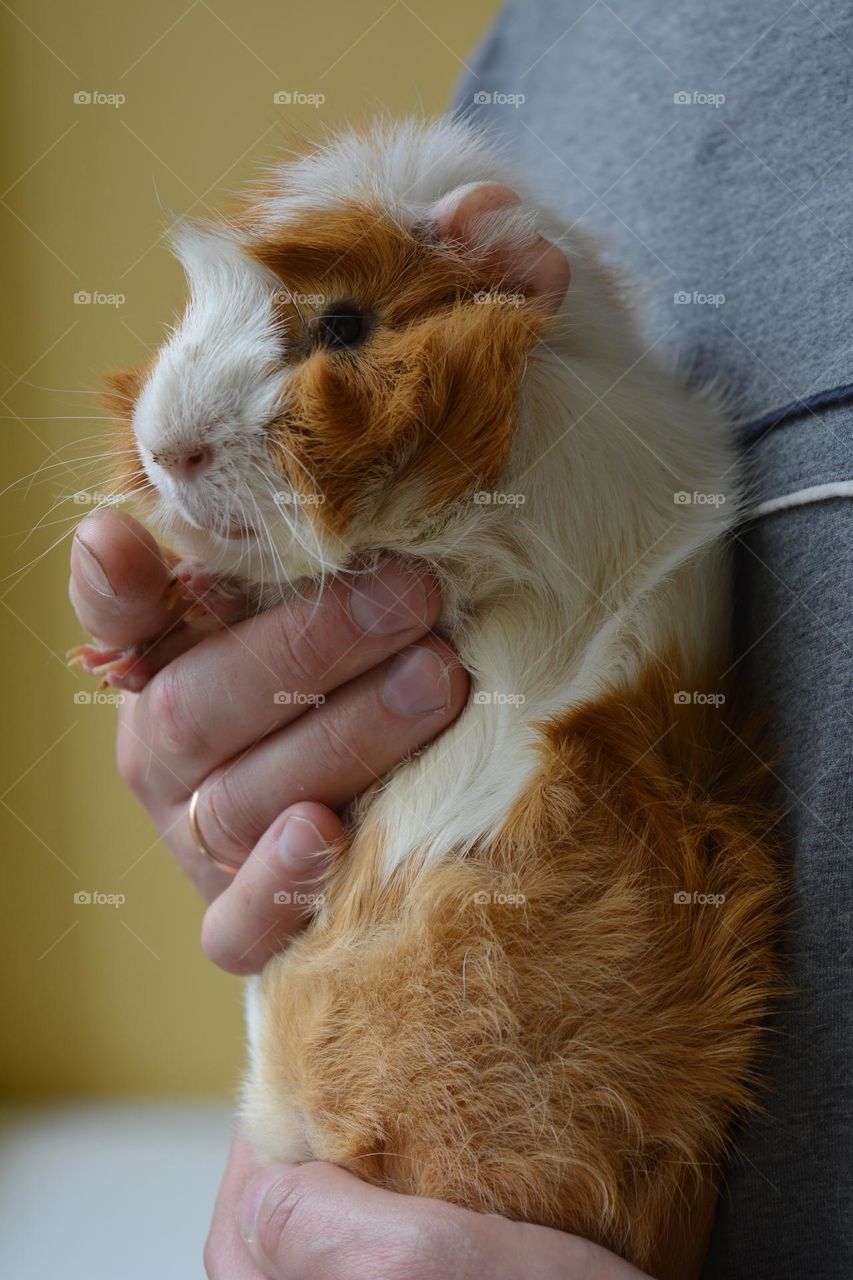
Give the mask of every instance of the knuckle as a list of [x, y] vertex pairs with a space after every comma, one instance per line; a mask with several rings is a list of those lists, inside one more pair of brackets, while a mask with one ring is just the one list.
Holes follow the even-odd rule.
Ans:
[[281, 671], [283, 681], [294, 688], [309, 693], [319, 691], [314, 687], [325, 674], [328, 666], [311, 625], [295, 619], [283, 610], [276, 621], [273, 643], [272, 661], [274, 668]]
[[343, 713], [341, 708], [337, 708], [335, 715], [323, 715], [317, 717], [314, 725], [317, 736], [315, 761], [319, 771], [336, 777], [352, 773], [354, 766], [358, 764], [364, 753], [354, 740], [354, 728], [351, 718]]
[[144, 692], [142, 696], [146, 699], [149, 725], [149, 735], [154, 750], [165, 749], [166, 753], [185, 756], [195, 754], [205, 745], [192, 710], [192, 690], [179, 662], [171, 663], [162, 670]]
[[282, 1175], [276, 1184], [274, 1195], [268, 1193], [259, 1211], [255, 1226], [258, 1244], [263, 1256], [271, 1260], [276, 1260], [292, 1250], [295, 1243], [294, 1238], [300, 1226], [300, 1211], [308, 1195], [308, 1189], [297, 1172]]
[[247, 788], [242, 769], [233, 769], [219, 776], [200, 796], [200, 807], [203, 811], [200, 822], [206, 838], [216, 851], [225, 854], [230, 852], [250, 850], [263, 832], [267, 824], [258, 809], [256, 800]]

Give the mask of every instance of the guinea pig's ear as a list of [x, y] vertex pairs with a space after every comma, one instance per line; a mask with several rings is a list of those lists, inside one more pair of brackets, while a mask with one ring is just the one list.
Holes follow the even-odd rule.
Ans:
[[437, 237], [481, 256], [490, 280], [483, 283], [506, 283], [539, 300], [551, 315], [558, 310], [568, 289], [571, 271], [567, 258], [557, 245], [538, 234], [518, 194], [504, 184], [483, 181], [459, 187], [439, 199], [431, 210], [429, 221]]

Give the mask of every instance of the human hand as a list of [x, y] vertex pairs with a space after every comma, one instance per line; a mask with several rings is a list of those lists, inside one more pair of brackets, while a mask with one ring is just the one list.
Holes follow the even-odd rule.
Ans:
[[220, 1190], [205, 1251], [205, 1264], [209, 1280], [483, 1280], [609, 1280], [649, 1280], [630, 1264], [588, 1241], [550, 1229], [476, 1213], [434, 1200], [400, 1195], [377, 1188], [332, 1165], [316, 1162], [298, 1166], [279, 1166], [258, 1171], [246, 1142], [236, 1139]]
[[[201, 937], [208, 955], [227, 971], [243, 974], [259, 971], [268, 958], [283, 947], [303, 921], [302, 909], [275, 899], [275, 892], [313, 883], [323, 870], [325, 852], [342, 831], [336, 812], [408, 754], [434, 737], [459, 714], [467, 696], [468, 679], [449, 647], [429, 633], [441, 610], [437, 585], [402, 564], [388, 561], [375, 576], [333, 582], [320, 597], [289, 602], [200, 639], [187, 628], [177, 628], [165, 594], [172, 570], [151, 534], [129, 516], [112, 510], [91, 515], [81, 522], [72, 547], [71, 601], [84, 628], [107, 646], [125, 647], [162, 636], [157, 648], [158, 669], [141, 693], [125, 694], [119, 714], [117, 749], [120, 774], [145, 807], [161, 835], [210, 904]], [[190, 796], [199, 789], [197, 819], [207, 845], [227, 862], [244, 863], [234, 877], [216, 867], [195, 845], [187, 815]]]

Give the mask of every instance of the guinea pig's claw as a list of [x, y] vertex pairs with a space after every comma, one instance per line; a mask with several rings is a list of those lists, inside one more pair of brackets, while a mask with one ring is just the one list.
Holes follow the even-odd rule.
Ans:
[[242, 619], [247, 614], [247, 599], [245, 589], [235, 581], [212, 572], [196, 561], [186, 560], [173, 565], [174, 575], [167, 587], [164, 598], [168, 609], [181, 607], [183, 620], [191, 625], [200, 625], [204, 629], [215, 623], [229, 623]]
[[100, 687], [105, 688], [125, 680], [139, 660], [139, 655], [132, 649], [103, 648], [92, 644], [81, 644], [70, 649], [66, 655], [67, 665], [72, 668], [81, 668], [87, 675], [101, 676]]
[[67, 665], [72, 668], [80, 667], [88, 674], [100, 674], [101, 669], [123, 656], [124, 650], [100, 648], [90, 643], [86, 643], [75, 646], [68, 650], [65, 656]]
[[164, 592], [163, 601], [167, 609], [174, 609], [181, 603], [185, 603], [186, 599], [180, 579], [175, 575], [168, 584]]

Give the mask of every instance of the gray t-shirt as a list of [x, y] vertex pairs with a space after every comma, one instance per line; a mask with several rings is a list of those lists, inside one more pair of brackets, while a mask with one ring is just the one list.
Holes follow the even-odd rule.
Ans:
[[772, 1041], [767, 1116], [744, 1127], [727, 1175], [704, 1277], [708, 1280], [853, 1277], [853, 874], [851, 860], [853, 818], [853, 509], [849, 497], [827, 497], [827, 484], [853, 480], [853, 140], [850, 99], [853, 82], [853, 7], [833, 0], [510, 0], [474, 56], [454, 104], [493, 134], [528, 171], [552, 207], [605, 233], [614, 258], [632, 268], [641, 282], [640, 304], [650, 340], [701, 378], [716, 377], [736, 395], [742, 420], [756, 424], [743, 435], [755, 503], [816, 488], [810, 502], [755, 519], [738, 533], [737, 668], [756, 708], [772, 710], [778, 788], [793, 884], [789, 974], [795, 993], [781, 1011]]

